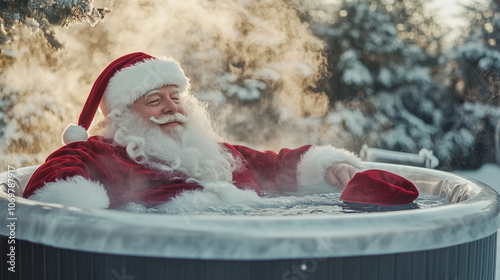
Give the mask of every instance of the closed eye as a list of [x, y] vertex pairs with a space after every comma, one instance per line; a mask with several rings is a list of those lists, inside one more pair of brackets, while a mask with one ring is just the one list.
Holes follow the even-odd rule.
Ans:
[[158, 105], [159, 104], [161, 100], [159, 99], [154, 99], [156, 100], [152, 100], [147, 103], [149, 105]]
[[170, 99], [176, 103], [178, 103], [180, 101], [180, 97], [178, 96], [171, 96]]

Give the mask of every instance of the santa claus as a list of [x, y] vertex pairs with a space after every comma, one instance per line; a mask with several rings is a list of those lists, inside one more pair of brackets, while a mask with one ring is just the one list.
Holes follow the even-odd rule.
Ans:
[[[171, 58], [155, 57], [142, 53], [132, 53], [117, 59], [104, 70], [95, 82], [80, 116], [78, 126], [70, 125], [63, 134], [63, 141], [66, 145], [51, 154], [32, 176], [24, 192], [24, 197], [36, 200], [86, 208], [119, 208], [132, 202], [153, 206], [161, 204], [194, 206], [213, 203], [244, 203], [258, 201], [264, 192], [329, 192], [342, 189], [362, 167], [361, 161], [352, 153], [329, 146], [305, 146], [294, 149], [282, 149], [277, 153], [270, 151], [261, 152], [247, 147], [223, 143], [214, 132], [205, 108], [190, 92], [190, 84], [179, 64]], [[93, 120], [99, 106], [101, 110], [100, 117]], [[87, 130], [94, 136], [88, 137]]]

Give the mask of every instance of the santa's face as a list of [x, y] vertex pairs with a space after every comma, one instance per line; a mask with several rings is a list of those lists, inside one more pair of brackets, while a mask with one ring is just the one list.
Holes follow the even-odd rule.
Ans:
[[[108, 119], [103, 124], [107, 126], [102, 133], [103, 137], [113, 138], [118, 145], [125, 147], [130, 158], [137, 163], [145, 165], [149, 168], [165, 171], [177, 170], [196, 180], [232, 182], [232, 172], [241, 166], [240, 160], [227, 151], [224, 145], [219, 144], [220, 140], [213, 130], [206, 108], [194, 97], [183, 92], [179, 93], [175, 86], [167, 86], [152, 92], [138, 100], [130, 107], [114, 111], [108, 115]], [[172, 122], [178, 123], [168, 125]], [[175, 118], [177, 121], [170, 121]]]
[[168, 133], [177, 128], [177, 126], [183, 126], [184, 124], [176, 115], [180, 114], [185, 117], [186, 113], [181, 103], [180, 96], [181, 96], [180, 89], [175, 85], [168, 85], [149, 92], [137, 100], [131, 105], [131, 109], [138, 113], [145, 121], [152, 121], [160, 126], [162, 130]]

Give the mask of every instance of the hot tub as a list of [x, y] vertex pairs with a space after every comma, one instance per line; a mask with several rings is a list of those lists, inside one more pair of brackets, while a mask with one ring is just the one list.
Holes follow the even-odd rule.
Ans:
[[[113, 210], [90, 210], [38, 202], [18, 197], [11, 202], [5, 188], [0, 194], [0, 216], [3, 222], [0, 230], [2, 248], [1, 263], [1, 279], [116, 279], [219, 279], [345, 279], [349, 280], [364, 279], [397, 280], [406, 279], [494, 279], [496, 258], [496, 233], [499, 227], [500, 200], [498, 194], [487, 185], [446, 172], [407, 166], [376, 163], [370, 163], [369, 167], [390, 171], [410, 179], [422, 193], [432, 194], [446, 199], [449, 204], [432, 208], [370, 213], [358, 213], [334, 215], [258, 216], [167, 215], [135, 213]], [[8, 176], [18, 177], [17, 192], [21, 191], [36, 166], [2, 172], [0, 181], [6, 181]], [[8, 270], [15, 264], [15, 273]]]

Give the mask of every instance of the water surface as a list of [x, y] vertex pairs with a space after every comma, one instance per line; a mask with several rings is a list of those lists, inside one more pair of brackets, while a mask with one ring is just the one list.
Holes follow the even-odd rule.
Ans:
[[346, 203], [340, 200], [340, 193], [325, 193], [323, 194], [317, 194], [301, 196], [286, 195], [275, 196], [269, 195], [263, 198], [261, 202], [250, 204], [212, 205], [201, 205], [195, 209], [186, 209], [172, 208], [166, 205], [150, 208], [140, 204], [135, 203], [131, 203], [125, 206], [122, 210], [143, 213], [153, 213], [175, 215], [179, 214], [198, 215], [219, 215], [223, 216], [230, 215], [257, 216], [283, 216], [306, 215], [334, 215], [358, 213], [395, 211], [419, 209], [423, 209], [441, 206], [447, 204], [446, 200], [438, 196], [427, 194], [420, 194], [418, 198], [411, 204], [396, 206], [387, 206], [358, 204]]

